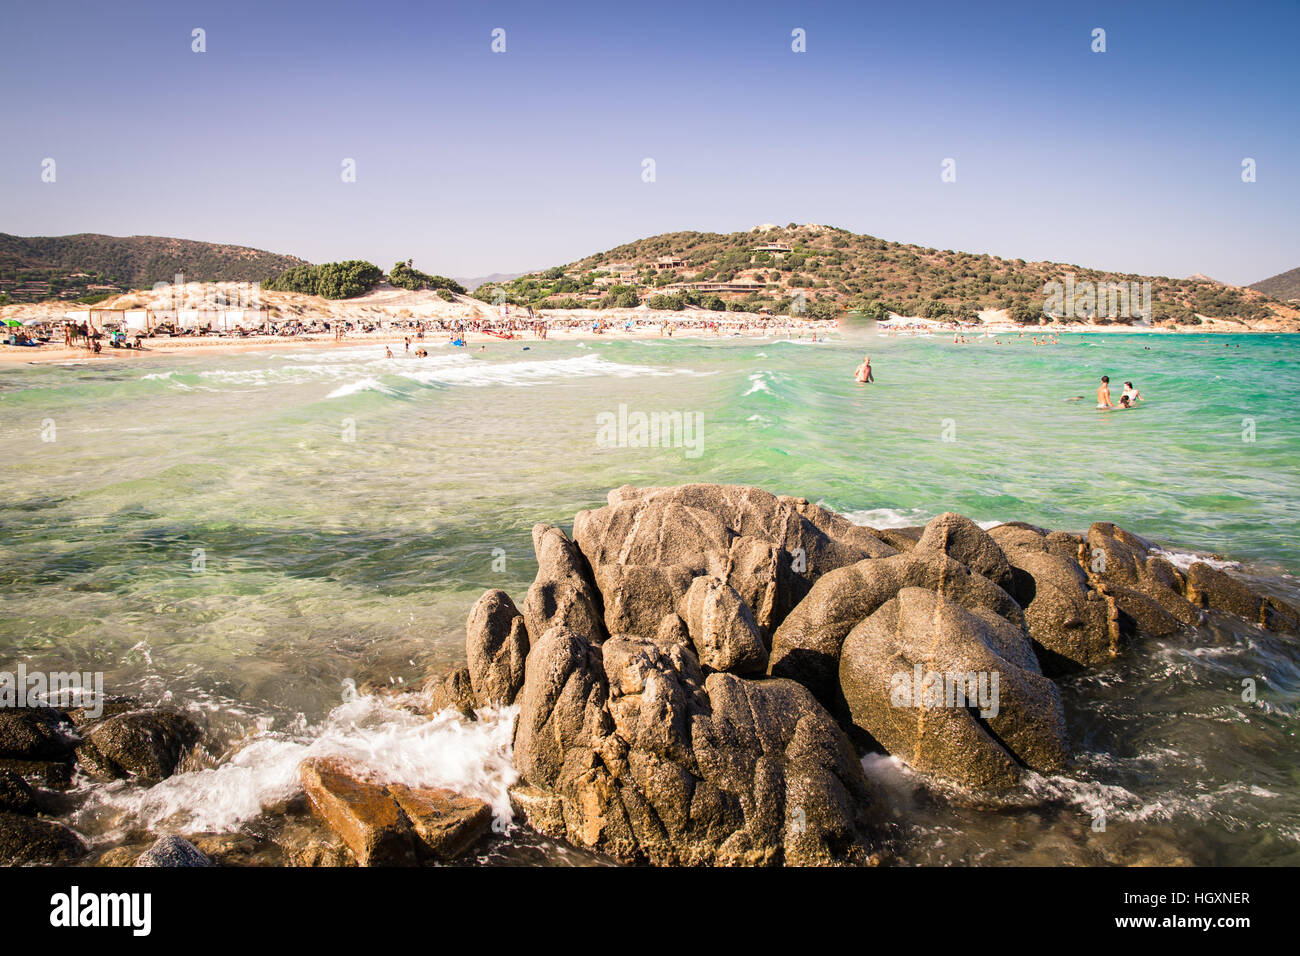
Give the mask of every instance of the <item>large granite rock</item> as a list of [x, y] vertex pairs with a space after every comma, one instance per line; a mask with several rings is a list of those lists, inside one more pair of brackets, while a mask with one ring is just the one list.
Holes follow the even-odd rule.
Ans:
[[528, 653], [529, 641], [524, 619], [505, 591], [492, 590], [485, 593], [471, 610], [466, 627], [466, 642], [469, 676], [478, 707], [510, 705], [523, 683], [524, 661]]
[[773, 639], [768, 671], [771, 675], [793, 679], [809, 688], [822, 704], [842, 720], [847, 716], [839, 686], [839, 660], [841, 644], [851, 630], [904, 587], [920, 587], [933, 590], [970, 609], [983, 611], [1001, 617], [1018, 626], [1023, 624], [1023, 611], [1004, 590], [940, 551], [918, 550], [881, 559], [865, 560], [824, 575], [778, 629]]
[[1068, 757], [1065, 723], [1057, 687], [1041, 673], [1025, 632], [1004, 619], [974, 614], [950, 599], [922, 588], [906, 587], [854, 628], [845, 640], [840, 660], [840, 683], [855, 724], [887, 750], [916, 769], [974, 788], [1005, 788], [1018, 782], [1022, 766], [1045, 772], [1062, 769]]
[[605, 639], [602, 600], [584, 555], [561, 529], [547, 524], [536, 524], [532, 532], [533, 545], [539, 568], [522, 607], [529, 637], [536, 639], [557, 625], [590, 635], [598, 642]]
[[1118, 654], [1120, 634], [1114, 607], [1101, 592], [1091, 587], [1087, 576], [1078, 562], [1061, 557], [1045, 549], [1040, 551], [1020, 550], [1008, 552], [1017, 575], [1018, 598], [1024, 608], [1027, 627], [1045, 672], [1057, 675], [1104, 664]]
[[512, 796], [533, 827], [625, 861], [664, 864], [824, 864], [862, 859], [867, 852], [868, 818], [874, 803], [860, 765], [843, 732], [804, 688], [788, 680], [751, 681], [726, 672], [706, 675], [692, 648], [666, 639], [659, 642], [633, 635], [615, 635], [600, 646], [565, 628], [552, 628], [530, 652], [515, 739], [515, 761], [522, 778]]
[[[664, 607], [676, 607], [696, 576], [711, 575], [726, 581], [744, 598], [761, 629], [770, 634], [821, 574], [868, 557], [884, 557], [896, 552], [865, 529], [801, 499], [781, 498], [751, 487], [698, 484], [666, 488], [623, 487], [610, 493], [608, 506], [576, 515], [573, 537], [588, 562], [605, 604], [605, 623], [608, 633], [634, 633], [647, 638], [661, 620]], [[665, 596], [669, 603], [646, 608]], [[611, 608], [611, 595], [621, 603]]]
[[749, 608], [735, 589], [719, 578], [706, 575], [694, 579], [683, 600], [680, 613], [701, 664], [707, 669], [745, 674], [763, 673], [767, 660], [767, 651], [759, 628]]
[[1012, 577], [1011, 567], [1001, 548], [989, 534], [968, 518], [948, 511], [929, 521], [915, 547], [915, 551], [937, 551], [945, 554], [1007, 591], [1011, 589]]

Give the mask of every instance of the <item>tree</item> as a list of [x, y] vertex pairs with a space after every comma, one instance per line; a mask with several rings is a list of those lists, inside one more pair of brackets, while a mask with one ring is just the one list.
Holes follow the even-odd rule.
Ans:
[[383, 272], [376, 266], [364, 260], [349, 260], [344, 262], [328, 263], [316, 266], [301, 266], [292, 268], [263, 284], [266, 289], [315, 295], [331, 299], [353, 298], [369, 292], [383, 277]]
[[392, 285], [414, 291], [427, 289], [444, 290], [459, 294], [466, 294], [465, 288], [450, 278], [424, 273], [412, 267], [413, 260], [395, 263], [389, 274], [389, 280]]

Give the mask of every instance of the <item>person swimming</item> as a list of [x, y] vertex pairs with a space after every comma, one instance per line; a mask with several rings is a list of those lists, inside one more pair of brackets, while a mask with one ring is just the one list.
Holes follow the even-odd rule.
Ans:
[[1125, 388], [1121, 396], [1121, 401], [1127, 398], [1130, 404], [1134, 405], [1139, 401], [1143, 400], [1140, 391], [1136, 389], [1130, 381], [1124, 382]]
[[871, 367], [869, 355], [866, 355], [862, 363], [855, 372], [855, 381], [860, 384], [865, 384], [874, 382], [874, 378]]
[[1115, 407], [1111, 400], [1109, 390], [1109, 377], [1104, 375], [1101, 378], [1101, 384], [1097, 390], [1097, 408], [1102, 409], [1110, 409]]

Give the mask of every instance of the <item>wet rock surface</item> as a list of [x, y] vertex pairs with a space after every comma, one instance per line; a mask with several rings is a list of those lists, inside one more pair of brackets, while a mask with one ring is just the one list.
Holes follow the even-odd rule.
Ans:
[[[894, 755], [919, 772], [977, 793], [1011, 789], [1028, 770], [1050, 775], [1070, 766], [1066, 716], [1054, 677], [1109, 665], [1134, 639], [1174, 637], [1212, 608], [1285, 629], [1295, 611], [1206, 566], [1181, 574], [1151, 543], [1105, 522], [1080, 535], [1014, 522], [986, 530], [955, 512], [942, 514], [922, 528], [871, 530], [801, 499], [736, 486], [688, 485], [675, 488], [618, 488], [604, 507], [576, 515], [572, 542], [551, 525], [534, 530], [540, 570], [525, 606], [529, 640], [514, 740], [514, 760], [522, 778], [511, 791], [512, 806], [533, 828], [627, 862], [728, 864], [859, 862], [870, 855], [881, 805], [857, 759], [870, 749]], [[899, 699], [905, 678], [915, 700]]]
[[[418, 789], [371, 779], [365, 767], [337, 758], [311, 758], [300, 765], [299, 774], [313, 813], [344, 843], [359, 866], [414, 866], [430, 858], [449, 862], [470, 848], [491, 826], [491, 811], [485, 802], [441, 789]], [[328, 863], [312, 858], [308, 850], [307, 860], [313, 865], [343, 865], [337, 857]]]
[[[1056, 809], [1033, 803], [1025, 777], [1062, 787], [1071, 768], [1067, 729], [1074, 720], [1096, 722], [1080, 692], [1096, 670], [1121, 668], [1144, 639], [1175, 641], [1192, 627], [1233, 618], [1276, 634], [1300, 633], [1300, 611], [1205, 561], [1176, 565], [1152, 543], [1104, 521], [1076, 534], [1012, 522], [985, 530], [961, 515], [946, 512], [922, 527], [880, 530], [859, 526], [820, 505], [737, 485], [615, 489], [606, 506], [576, 515], [572, 537], [552, 524], [532, 529], [539, 570], [521, 606], [502, 590], [487, 591], [468, 614], [464, 661], [425, 681], [422, 694], [402, 694], [404, 712], [469, 728], [477, 709], [514, 707], [512, 807], [533, 846], [560, 846], [589, 860], [662, 865], [823, 865], [876, 863], [898, 816], [897, 794], [862, 762], [880, 761], [943, 792], [957, 816], [1026, 803], [1019, 832], [1035, 833]], [[312, 757], [297, 768], [301, 791], [275, 795], [239, 832], [158, 834], [139, 826], [94, 849], [64, 823], [85, 798], [85, 779], [144, 790], [202, 763], [205, 734], [188, 714], [111, 697], [100, 712], [46, 707], [0, 709], [0, 862], [7, 864], [368, 866], [445, 864], [500, 853], [487, 802], [448, 790], [412, 787], [385, 778], [355, 759]], [[1163, 837], [1143, 843], [1131, 828], [1084, 843], [1049, 832], [1041, 853], [1080, 862], [1197, 862]]]
[[131, 710], [85, 724], [78, 729], [83, 741], [76, 751], [79, 766], [91, 775], [108, 779], [132, 777], [146, 783], [155, 783], [172, 775], [188, 752], [202, 741], [202, 731], [189, 717], [178, 712], [162, 710]]

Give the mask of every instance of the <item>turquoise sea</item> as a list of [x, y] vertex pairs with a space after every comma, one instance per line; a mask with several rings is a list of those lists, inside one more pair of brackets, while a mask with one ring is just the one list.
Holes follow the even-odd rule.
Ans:
[[[959, 345], [949, 337], [894, 338], [847, 327], [824, 343], [745, 338], [498, 342], [481, 351], [429, 345], [431, 357], [383, 359], [383, 345], [0, 367], [0, 669], [103, 671], [106, 690], [196, 707], [232, 745], [224, 762], [139, 794], [128, 788], [90, 795], [79, 826], [93, 838], [131, 827], [235, 829], [256, 815], [259, 802], [291, 785], [292, 767], [312, 747], [355, 751], [422, 782], [447, 782], [489, 797], [502, 816], [510, 777], [508, 715], [473, 730], [411, 721], [365, 692], [369, 686], [408, 687], [463, 657], [464, 617], [482, 590], [501, 586], [521, 601], [535, 570], [529, 530], [539, 520], [565, 525], [622, 483], [737, 482], [810, 498], [872, 525], [916, 524], [949, 509], [986, 523], [1017, 519], [1074, 531], [1110, 519], [1180, 555], [1213, 555], [1269, 591], [1300, 604], [1300, 375], [1296, 339], [1279, 336], [1077, 334], [1045, 347], [1008, 333]], [[1113, 667], [1062, 683], [1077, 765], [1060, 778], [1032, 778], [1016, 807], [978, 808], [930, 786], [887, 758], [868, 758], [868, 768], [896, 802], [898, 859], [919, 863], [1300, 863], [1300, 641], [1217, 619], [1188, 638], [1140, 645]], [[699, 448], [603, 447], [597, 417], [621, 410], [699, 415]], [[1115, 397], [1130, 378], [1147, 399], [1134, 411], [1098, 412], [1093, 396], [1100, 375], [1109, 373]], [[877, 384], [856, 386], [851, 373], [869, 351]], [[545, 844], [530, 861], [566, 862], [563, 848]], [[1241, 680], [1257, 681], [1259, 701], [1242, 702]], [[1104, 832], [1092, 828], [1099, 806], [1110, 820]]]

